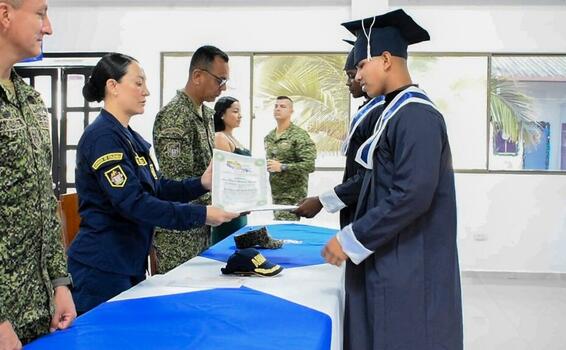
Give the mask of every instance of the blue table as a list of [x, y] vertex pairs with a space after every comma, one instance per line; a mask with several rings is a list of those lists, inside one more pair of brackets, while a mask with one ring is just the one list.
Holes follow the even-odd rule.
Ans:
[[[343, 270], [323, 263], [320, 254], [321, 248], [336, 231], [312, 226], [295, 224], [268, 225], [268, 230], [273, 237], [289, 241], [281, 250], [261, 250], [268, 260], [286, 267], [281, 274], [272, 278], [228, 276], [221, 275], [220, 270], [235, 248], [233, 238], [229, 237], [195, 258], [164, 275], [154, 276], [109, 302], [103, 304], [77, 319], [72, 328], [42, 337], [29, 345], [25, 349], [225, 349], [340, 349], [343, 290]], [[238, 234], [250, 228], [243, 228]]]

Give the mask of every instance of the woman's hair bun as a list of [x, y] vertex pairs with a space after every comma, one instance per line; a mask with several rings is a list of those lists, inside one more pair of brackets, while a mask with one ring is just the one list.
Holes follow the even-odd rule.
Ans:
[[83, 97], [89, 102], [95, 102], [93, 101], [100, 102], [104, 97], [104, 90], [98, 88], [93, 84], [92, 79], [89, 78], [82, 90]]

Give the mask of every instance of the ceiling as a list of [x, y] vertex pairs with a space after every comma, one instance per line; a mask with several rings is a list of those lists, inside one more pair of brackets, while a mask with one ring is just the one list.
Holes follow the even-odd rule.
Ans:
[[[49, 0], [49, 5], [70, 6], [173, 6], [207, 7], [218, 6], [243, 7], [252, 6], [265, 7], [276, 6], [299, 7], [303, 6], [308, 7], [331, 6], [350, 6], [354, 0], [156, 0]], [[389, 7], [416, 6], [566, 6], [566, 0], [460, 0], [388, 0]]]
[[318, 6], [342, 6], [351, 4], [351, 0], [156, 0], [67, 0], [49, 0], [49, 5], [68, 6], [158, 6], [184, 6], [199, 7], [222, 6], [239, 6], [243, 7], [250, 6], [292, 6], [296, 7], [301, 6], [307, 6], [311, 7]]
[[566, 0], [472, 0], [474, 1], [466, 0], [389, 0], [389, 5], [398, 7], [399, 6], [555, 6], [566, 5]]

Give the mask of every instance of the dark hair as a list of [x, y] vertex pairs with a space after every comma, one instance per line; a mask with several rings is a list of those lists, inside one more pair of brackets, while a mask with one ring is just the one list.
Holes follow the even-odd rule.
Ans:
[[212, 63], [217, 56], [224, 60], [224, 62], [229, 62], [229, 57], [225, 52], [214, 46], [207, 45], [201, 47], [196, 50], [191, 59], [189, 70], [191, 75], [195, 69], [210, 69]]
[[282, 99], [289, 100], [292, 104], [293, 102], [293, 101], [290, 97], [286, 96], [279, 96], [275, 99], [278, 100], [284, 100]]
[[100, 59], [94, 68], [88, 80], [82, 90], [83, 97], [89, 102], [95, 101], [99, 102], [105, 98], [105, 89], [107, 80], [112, 79], [119, 81], [127, 72], [127, 68], [133, 61], [137, 62], [137, 60], [129, 56], [118, 53], [109, 53]]
[[234, 102], [240, 102], [236, 98], [228, 96], [224, 96], [217, 101], [214, 107], [215, 112], [214, 117], [214, 127], [216, 132], [222, 131], [226, 128], [224, 122], [222, 118], [225, 114], [226, 110], [232, 106]]

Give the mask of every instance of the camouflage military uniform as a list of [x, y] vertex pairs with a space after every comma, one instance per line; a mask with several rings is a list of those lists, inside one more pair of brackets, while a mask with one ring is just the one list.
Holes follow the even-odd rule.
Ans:
[[11, 322], [21, 340], [25, 342], [47, 332], [53, 312], [53, 288], [51, 280], [67, 276], [66, 260], [62, 244], [60, 226], [56, 214], [56, 200], [52, 191], [52, 180], [50, 172], [52, 158], [48, 117], [47, 111], [38, 92], [24, 82], [16, 73], [12, 72], [11, 80], [14, 84], [16, 94], [2, 86], [0, 90], [0, 268], [0, 322], [7, 320]]
[[[197, 108], [183, 90], [179, 90], [174, 98], [157, 114], [153, 131], [154, 146], [161, 172], [166, 178], [180, 180], [194, 176], [201, 176], [211, 161], [214, 142], [213, 110], [205, 106], [203, 108], [203, 116], [199, 115]], [[159, 273], [164, 273], [197, 255], [209, 246], [210, 238], [210, 226], [205, 226], [186, 231], [156, 229], [155, 244], [157, 256]], [[192, 202], [204, 205], [209, 205], [211, 201], [209, 193]]]
[[[268, 134], [264, 139], [267, 159], [273, 159], [278, 161], [287, 166], [287, 170], [276, 173], [270, 173], [270, 181], [273, 199], [274, 204], [295, 204], [300, 200], [306, 197], [308, 186], [308, 174], [314, 171], [314, 166], [316, 155], [316, 147], [306, 131], [291, 123], [288, 129], [278, 136], [275, 129]], [[298, 220], [297, 216], [289, 212], [281, 211], [275, 213], [275, 220]]]

